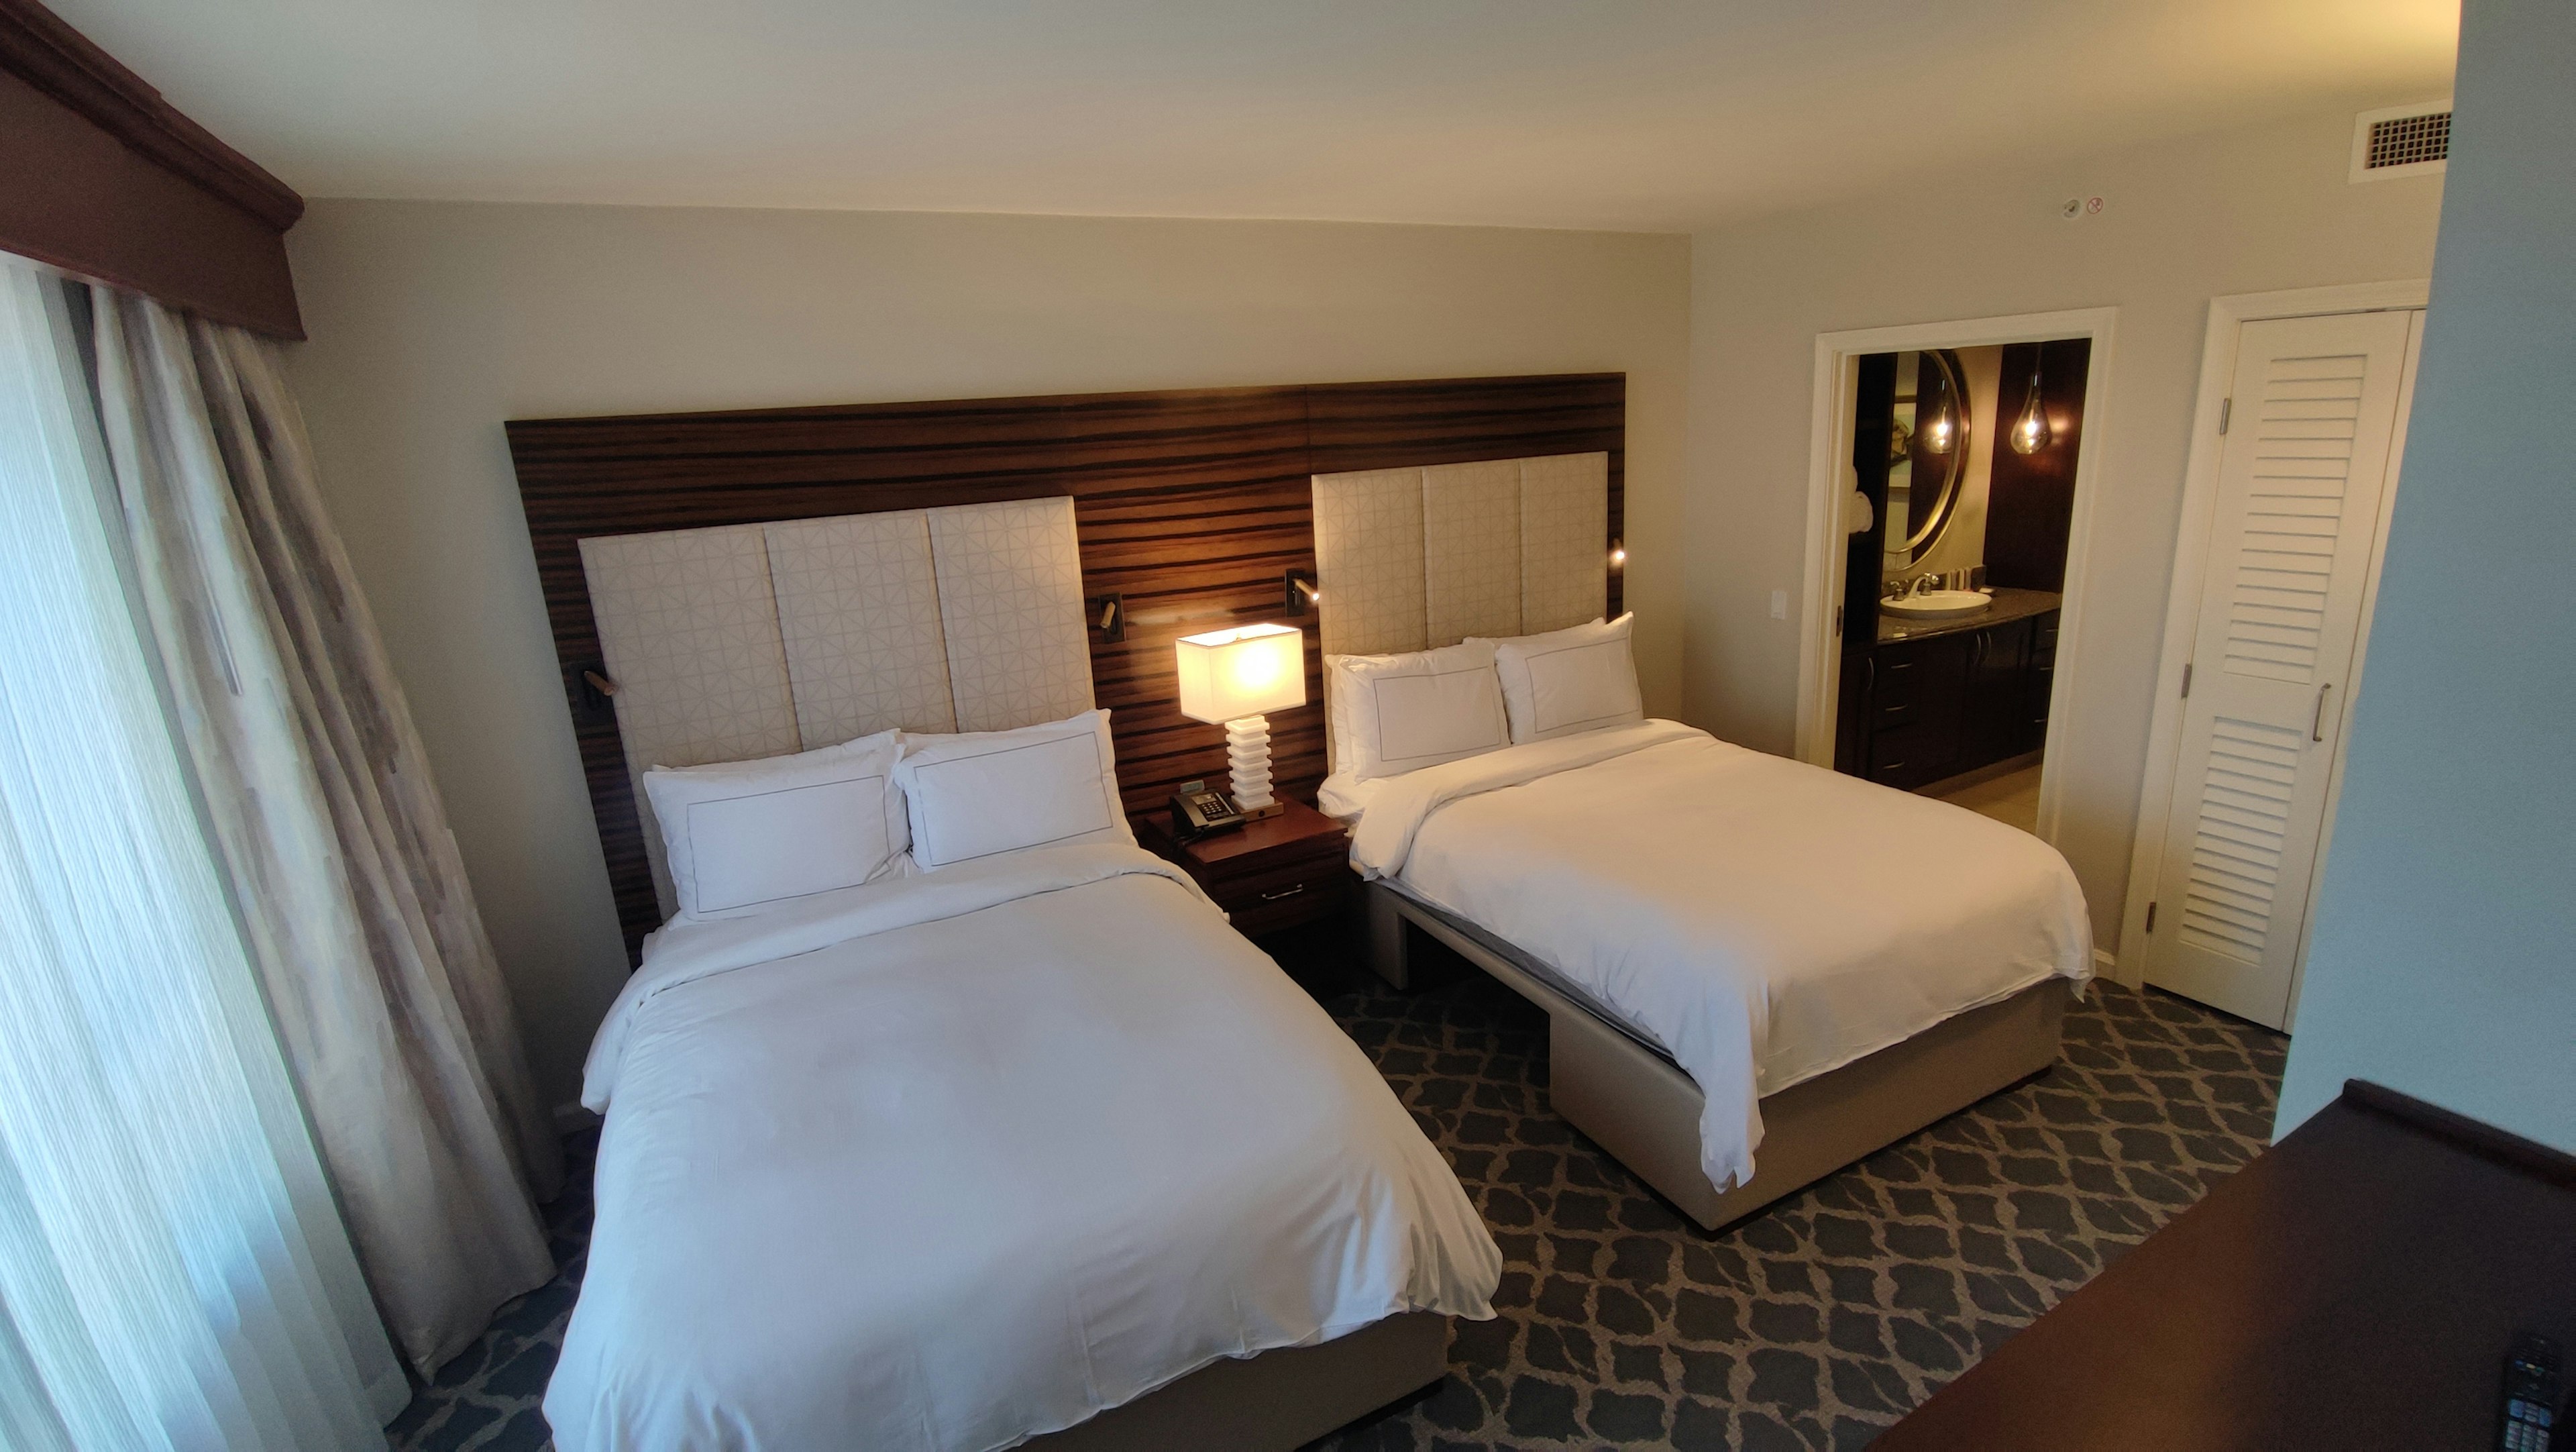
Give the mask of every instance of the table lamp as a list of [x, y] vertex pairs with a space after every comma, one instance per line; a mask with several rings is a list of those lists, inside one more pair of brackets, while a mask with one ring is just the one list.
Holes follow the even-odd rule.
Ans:
[[1189, 718], [1225, 726], [1233, 798], [1245, 816], [1265, 816], [1282, 810], [1272, 797], [1268, 724], [1263, 713], [1303, 705], [1307, 700], [1302, 630], [1293, 626], [1265, 623], [1179, 638], [1176, 644], [1180, 711]]

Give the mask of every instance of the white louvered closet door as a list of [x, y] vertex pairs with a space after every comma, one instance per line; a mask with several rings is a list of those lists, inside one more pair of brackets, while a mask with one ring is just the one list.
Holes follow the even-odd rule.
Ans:
[[2149, 981], [2269, 1026], [2285, 1023], [2371, 572], [2384, 490], [2394, 487], [2393, 447], [2416, 313], [2393, 311], [2252, 322], [2243, 327], [2235, 367], [2180, 745], [2143, 974]]

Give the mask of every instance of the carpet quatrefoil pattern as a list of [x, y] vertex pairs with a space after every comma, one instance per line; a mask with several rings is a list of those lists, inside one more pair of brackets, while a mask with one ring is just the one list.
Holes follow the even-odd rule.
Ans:
[[[2101, 984], [2068, 1014], [2064, 1060], [2049, 1072], [1938, 1124], [1715, 1237], [1690, 1225], [1550, 1111], [1545, 1090], [1545, 1017], [1480, 974], [1412, 995], [1345, 993], [1327, 1002], [1454, 1164], [1506, 1254], [1497, 1320], [1456, 1325], [1449, 1378], [1429, 1397], [1317, 1444], [1317, 1452], [1448, 1452], [1509, 1448], [1844, 1449], [1861, 1445], [2259, 1152], [2267, 1139], [2287, 1041], [2278, 1035], [2162, 994]], [[547, 1433], [537, 1408], [581, 1274], [589, 1224], [585, 1152], [575, 1186], [551, 1212], [562, 1277], [512, 1307], [391, 1429], [401, 1452], [543, 1448]]]

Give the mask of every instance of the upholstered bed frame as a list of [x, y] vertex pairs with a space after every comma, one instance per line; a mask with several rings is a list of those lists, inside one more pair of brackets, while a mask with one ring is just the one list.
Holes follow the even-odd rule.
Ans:
[[[892, 727], [923, 731], [1000, 730], [1060, 718], [1094, 705], [1072, 500], [1058, 497], [581, 539], [581, 554], [659, 898], [667, 912], [673, 893], [640, 775], [649, 767], [752, 758], [817, 747]], [[1186, 1445], [1291, 1449], [1446, 1375], [1446, 1318], [1408, 1313], [1329, 1343], [1219, 1363], [1079, 1425], [1024, 1444], [1069, 1452], [1133, 1452]]]
[[[1915, 1037], [1760, 1101], [1766, 1132], [1753, 1180], [1721, 1192], [1701, 1170], [1701, 1091], [1668, 1055], [1622, 1027], [1522, 950], [1381, 880], [1365, 890], [1373, 967], [1392, 986], [1410, 987], [1413, 934], [1428, 934], [1546, 1011], [1550, 1021], [1550, 1100], [1557, 1111], [1698, 1223], [1715, 1230], [2055, 1062], [2060, 1044], [2066, 988], [2054, 980], [1952, 1018]], [[1466, 637], [1534, 633], [1588, 620], [1610, 609], [1608, 552], [1591, 547], [1605, 504], [1600, 456], [1562, 455], [1459, 465], [1318, 475], [1314, 481], [1321, 637], [1326, 653], [1376, 654], [1444, 647]]]
[[1721, 1192], [1701, 1169], [1701, 1090], [1670, 1057], [1596, 1009], [1545, 968], [1508, 943], [1385, 882], [1369, 883], [1365, 898], [1373, 967], [1394, 987], [1412, 986], [1413, 934], [1427, 935], [1546, 1011], [1549, 1017], [1549, 1097], [1556, 1111], [1705, 1229], [1715, 1230], [1751, 1214], [1904, 1137], [2049, 1067], [2058, 1058], [2067, 990], [2056, 978], [1954, 1017], [1910, 1039], [1759, 1100], [1765, 1131], [1753, 1180]]
[[[1617, 374], [1285, 387], [511, 423], [509, 434], [606, 857], [630, 947], [672, 910], [671, 888], [641, 771], [806, 750], [891, 726], [932, 731], [1004, 729], [1109, 704], [1129, 808], [1159, 800], [1174, 780], [1223, 770], [1221, 740], [1174, 709], [1171, 639], [1230, 622], [1278, 617], [1298, 598], [1285, 577], [1314, 570], [1308, 478], [1321, 467], [1381, 468], [1589, 450], [1582, 556], [1599, 561], [1617, 532], [1624, 382]], [[1221, 1447], [1285, 1452], [1436, 1382], [1447, 1372], [1447, 1319], [1412, 1312], [1327, 1343], [1220, 1362], [1077, 1426], [1024, 1444], [1059, 1452]], [[1323, 770], [1320, 708], [1281, 718], [1282, 786], [1309, 793]], [[1579, 607], [1588, 617], [1603, 589], [1597, 575]]]

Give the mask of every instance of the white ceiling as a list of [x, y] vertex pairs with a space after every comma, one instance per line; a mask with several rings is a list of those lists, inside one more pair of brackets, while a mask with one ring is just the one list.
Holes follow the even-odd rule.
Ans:
[[1677, 230], [1921, 178], [1929, 167], [2014, 153], [2067, 154], [2341, 103], [2394, 103], [2444, 94], [2453, 62], [2456, 0], [1404, 0], [64, 0], [53, 7], [214, 131], [310, 195], [1226, 217], [1281, 217]]

